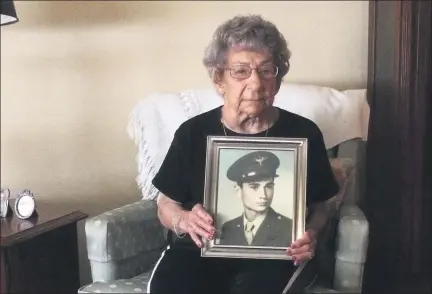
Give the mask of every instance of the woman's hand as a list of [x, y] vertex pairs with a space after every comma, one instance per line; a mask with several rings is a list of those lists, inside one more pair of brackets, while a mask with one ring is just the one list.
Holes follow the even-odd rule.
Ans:
[[205, 210], [201, 204], [196, 204], [191, 211], [183, 211], [181, 214], [181, 219], [179, 223], [179, 228], [190, 235], [192, 239], [200, 249], [203, 246], [202, 239], [212, 240], [215, 236], [216, 229], [213, 225], [213, 218]]
[[315, 253], [316, 243], [316, 232], [312, 230], [307, 230], [303, 236], [292, 243], [290, 247], [286, 251], [289, 256], [292, 256], [292, 260], [293, 260], [295, 265], [297, 265], [301, 262], [307, 260], [312, 259]]

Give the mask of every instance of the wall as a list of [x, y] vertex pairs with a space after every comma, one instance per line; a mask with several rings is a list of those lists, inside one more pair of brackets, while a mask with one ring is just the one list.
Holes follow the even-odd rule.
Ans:
[[[135, 148], [125, 132], [129, 112], [138, 100], [155, 91], [173, 91], [194, 87], [211, 86], [201, 62], [203, 50], [217, 25], [238, 13], [259, 13], [275, 23], [287, 39], [293, 53], [291, 70], [285, 81], [333, 86], [341, 89], [365, 87], [367, 70], [367, 29], [368, 1], [349, 1], [227, 2], [203, 2], [49, 1], [26, 2], [17, 0], [16, 8], [20, 18], [19, 23], [1, 28], [1, 186], [10, 188], [14, 193], [25, 187], [34, 191], [38, 200], [63, 203], [93, 215], [139, 199], [140, 195], [135, 185]], [[84, 244], [81, 245], [82, 283], [89, 282], [89, 270], [86, 261]], [[83, 244], [83, 231], [80, 223], [80, 242]]]

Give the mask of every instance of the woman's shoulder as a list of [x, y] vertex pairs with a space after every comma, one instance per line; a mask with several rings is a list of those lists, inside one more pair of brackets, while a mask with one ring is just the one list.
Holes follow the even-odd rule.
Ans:
[[221, 106], [214, 108], [203, 112], [188, 119], [181, 123], [177, 130], [177, 133], [186, 133], [195, 132], [199, 130], [204, 129], [218, 122], [219, 121], [218, 117], [220, 117], [220, 110]]
[[312, 135], [318, 135], [322, 134], [317, 124], [313, 121], [307, 118], [284, 109], [278, 107], [279, 111], [279, 118], [282, 125], [286, 126], [290, 126], [294, 127], [302, 132], [311, 134]]

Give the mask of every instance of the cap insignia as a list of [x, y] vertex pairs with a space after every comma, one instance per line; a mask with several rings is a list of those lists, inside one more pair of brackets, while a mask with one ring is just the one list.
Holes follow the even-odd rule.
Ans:
[[261, 167], [263, 163], [263, 161], [267, 159], [267, 157], [258, 157], [260, 158], [256, 158], [255, 160]]

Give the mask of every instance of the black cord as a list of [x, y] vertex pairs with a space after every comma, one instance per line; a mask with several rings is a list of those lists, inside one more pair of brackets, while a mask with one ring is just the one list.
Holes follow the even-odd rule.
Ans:
[[10, 290], [11, 286], [10, 281], [10, 265], [9, 261], [8, 250], [5, 250], [2, 255], [5, 268], [5, 277], [6, 289], [6, 293], [10, 293], [11, 292]]

